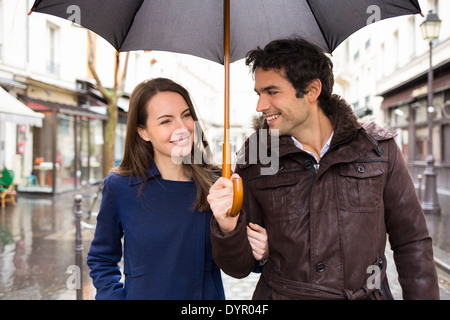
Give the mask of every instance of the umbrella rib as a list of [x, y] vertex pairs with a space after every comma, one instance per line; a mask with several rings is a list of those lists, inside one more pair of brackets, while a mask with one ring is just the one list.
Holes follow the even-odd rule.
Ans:
[[32, 7], [28, 13], [28, 15], [32, 15], [31, 14], [35, 9], [38, 5], [39, 7], [40, 2], [42, 2], [42, 0], [36, 0]]
[[137, 13], [140, 9], [141, 8], [144, 1], [145, 0], [141, 0], [141, 2], [137, 8], [137, 9], [134, 14], [133, 17], [133, 18], [127, 29], [125, 34], [124, 41], [122, 41], [122, 43], [120, 47], [117, 51], [121, 52], [121, 48], [131, 28], [133, 24]]
[[424, 16], [421, 10], [420, 5], [419, 5], [417, 0], [410, 0], [410, 2], [416, 9], [419, 14], [423, 17], [424, 17]]
[[327, 48], [330, 54], [332, 53], [332, 51], [329, 43], [327, 37], [326, 37], [321, 25], [320, 24], [316, 17], [315, 13], [312, 8], [309, 2], [309, 0], [306, 0], [306, 2], [316, 22], [323, 37], [325, 42], [326, 42]]

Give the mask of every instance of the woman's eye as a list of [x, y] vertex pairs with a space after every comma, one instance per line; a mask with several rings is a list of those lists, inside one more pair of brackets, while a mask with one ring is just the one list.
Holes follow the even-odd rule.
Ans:
[[165, 120], [160, 123], [161, 125], [166, 124], [170, 122], [170, 120]]
[[187, 118], [192, 116], [191, 113], [186, 113], [186, 115], [185, 113], [183, 117]]

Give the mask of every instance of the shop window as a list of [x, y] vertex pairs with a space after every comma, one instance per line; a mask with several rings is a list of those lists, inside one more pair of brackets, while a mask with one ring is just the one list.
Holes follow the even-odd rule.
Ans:
[[416, 160], [423, 161], [425, 162], [428, 151], [428, 129], [427, 127], [423, 127], [421, 128], [417, 128], [416, 133]]
[[77, 179], [78, 177], [77, 183], [83, 186], [89, 183], [90, 164], [89, 151], [89, 120], [85, 117], [81, 117], [81, 135], [79, 139], [79, 147], [76, 149], [80, 150], [78, 159], [79, 163], [77, 167], [78, 172], [77, 173]]
[[409, 133], [407, 128], [397, 128], [396, 131], [397, 135], [395, 139], [400, 148], [405, 161], [409, 161]]
[[37, 127], [32, 128], [33, 135], [32, 158], [31, 165], [24, 165], [24, 174], [18, 186], [18, 191], [33, 192], [38, 192], [51, 193], [53, 189], [52, 186], [53, 182], [52, 169], [53, 171], [52, 143], [53, 113], [45, 111], [41, 113], [45, 115], [41, 128]]
[[416, 115], [415, 122], [418, 123], [426, 123], [428, 118], [427, 109], [426, 107], [420, 107], [416, 109]]
[[120, 164], [123, 158], [124, 150], [124, 143], [126, 135], [126, 123], [123, 123], [119, 122], [116, 127], [115, 147], [114, 150], [114, 158], [115, 166], [121, 165]]
[[56, 162], [60, 168], [57, 172], [56, 187], [57, 192], [59, 192], [74, 189], [76, 173], [75, 170], [75, 144], [74, 118], [75, 117], [63, 114], [58, 114], [57, 137]]
[[442, 127], [442, 160], [443, 162], [450, 163], [450, 124], [444, 124]]
[[[426, 161], [427, 156], [429, 152], [428, 151], [428, 138], [429, 136], [428, 127], [423, 127], [417, 128], [416, 133], [416, 160], [422, 161]], [[433, 151], [432, 149], [434, 159], [437, 163], [442, 161], [441, 152], [442, 147], [441, 146], [441, 130], [440, 126], [434, 126], [433, 129]]]
[[103, 151], [104, 140], [103, 135], [103, 125], [101, 120], [90, 120], [90, 150], [89, 157], [90, 169], [89, 178], [90, 182], [97, 182], [104, 179], [102, 167]]
[[390, 123], [392, 127], [403, 126], [407, 126], [409, 121], [409, 107], [407, 106], [401, 106], [403, 107], [398, 107], [391, 109], [390, 116]]

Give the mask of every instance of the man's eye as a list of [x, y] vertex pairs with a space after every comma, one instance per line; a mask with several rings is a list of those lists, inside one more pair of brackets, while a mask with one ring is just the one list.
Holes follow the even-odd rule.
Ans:
[[267, 91], [268, 95], [272, 96], [273, 95], [277, 94], [277, 91]]

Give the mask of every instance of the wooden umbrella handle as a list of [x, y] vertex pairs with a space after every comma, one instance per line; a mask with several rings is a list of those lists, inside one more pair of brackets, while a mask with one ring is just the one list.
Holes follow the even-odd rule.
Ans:
[[243, 182], [241, 178], [239, 177], [234, 177], [231, 179], [233, 183], [233, 202], [231, 207], [227, 213], [228, 216], [233, 217], [237, 216], [240, 212], [242, 207], [243, 201], [243, 194], [244, 196], [243, 187]]
[[[231, 208], [228, 210], [227, 215], [233, 217], [237, 216], [242, 208], [244, 191], [243, 190], [243, 180], [239, 177], [232, 177], [231, 179], [233, 183], [233, 202]], [[222, 176], [230, 180], [231, 174], [231, 165], [230, 161], [231, 155], [231, 147], [230, 143], [223, 143], [223, 157]]]

